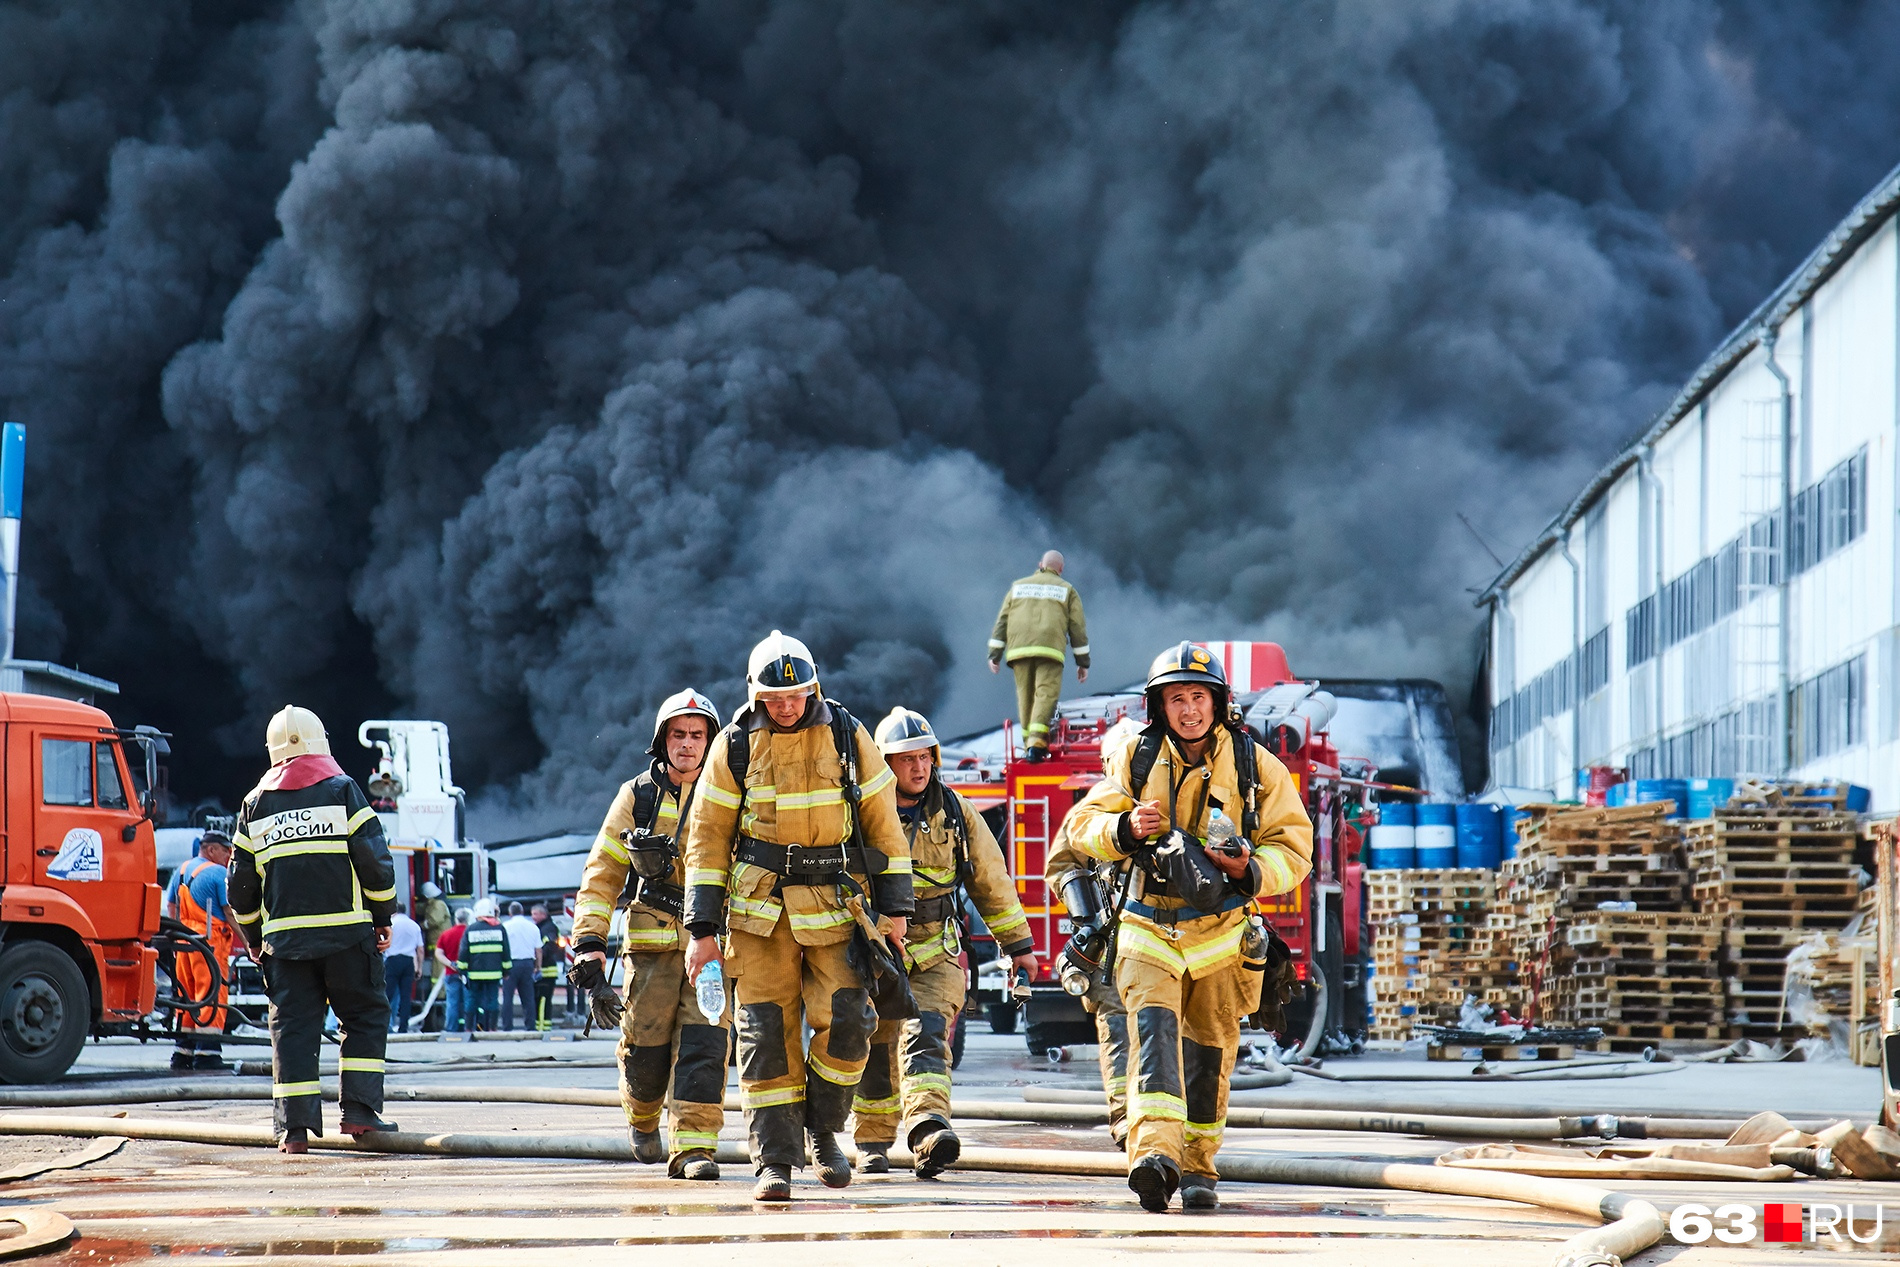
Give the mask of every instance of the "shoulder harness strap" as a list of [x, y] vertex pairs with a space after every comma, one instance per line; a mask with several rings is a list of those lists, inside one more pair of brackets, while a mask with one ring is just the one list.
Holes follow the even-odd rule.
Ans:
[[1130, 763], [1129, 794], [1133, 799], [1138, 799], [1159, 756], [1163, 740], [1162, 732], [1158, 726], [1142, 731], [1132, 754]]
[[657, 817], [660, 794], [658, 783], [650, 773], [634, 780], [634, 796], [633, 817], [636, 829], [643, 832], [650, 832]]
[[946, 820], [950, 827], [954, 860], [958, 879], [961, 884], [968, 885], [974, 882], [975, 874], [973, 865], [970, 859], [968, 827], [960, 798], [939, 779], [938, 784], [942, 799]]
[[1253, 737], [1244, 724], [1238, 721], [1231, 721], [1228, 725], [1234, 744], [1234, 760], [1239, 791], [1242, 803], [1241, 828], [1243, 836], [1250, 847], [1258, 828], [1258, 776], [1257, 757]]

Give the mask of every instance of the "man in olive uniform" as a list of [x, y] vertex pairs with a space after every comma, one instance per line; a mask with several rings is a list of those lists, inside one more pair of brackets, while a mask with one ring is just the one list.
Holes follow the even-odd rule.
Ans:
[[892, 776], [862, 725], [820, 694], [816, 666], [804, 644], [775, 630], [752, 651], [748, 666], [749, 701], [717, 740], [689, 812], [686, 833], [688, 975], [694, 981], [705, 966], [722, 958], [717, 935], [726, 932], [725, 972], [733, 980], [742, 1094], [756, 1174], [755, 1200], [788, 1201], [791, 1169], [802, 1163], [807, 1138], [820, 1179], [831, 1188], [848, 1186], [853, 1170], [835, 1136], [844, 1128], [877, 1022], [867, 984], [847, 956], [854, 929], [872, 921], [901, 950], [913, 904], [910, 856], [896, 810]]
[[383, 957], [397, 905], [394, 869], [379, 817], [359, 787], [333, 760], [323, 725], [312, 711], [289, 705], [270, 720], [265, 741], [272, 766], [245, 799], [238, 815], [228, 887], [231, 911], [260, 965], [270, 1001], [275, 1129], [283, 1152], [304, 1153], [309, 1132], [322, 1133], [318, 1052], [326, 1009], [335, 1012], [340, 1032], [340, 1094], [343, 1132], [353, 1136], [397, 1128], [381, 1118], [389, 1004], [385, 991]]
[[421, 903], [418, 920], [423, 932], [426, 956], [431, 979], [439, 975], [440, 965], [435, 954], [435, 948], [441, 936], [454, 921], [448, 904], [444, 899], [439, 885], [432, 881], [425, 881], [420, 887]]
[[918, 1179], [933, 1178], [949, 1167], [960, 1153], [960, 1142], [951, 1127], [951, 1036], [967, 994], [956, 905], [959, 887], [968, 894], [1004, 954], [1033, 981], [1039, 967], [1027, 921], [1000, 849], [985, 820], [938, 777], [941, 755], [937, 738], [924, 715], [898, 707], [879, 724], [875, 740], [895, 778], [898, 813], [910, 845], [915, 902], [906, 941], [908, 975], [920, 1015], [913, 1019], [882, 1019], [872, 1040], [871, 1057], [855, 1101], [855, 1137], [866, 1173], [887, 1172], [889, 1149], [898, 1137], [898, 1111]]
[[1078, 683], [1087, 680], [1090, 650], [1081, 600], [1075, 588], [1062, 577], [1064, 558], [1057, 550], [1046, 551], [1036, 572], [1013, 583], [999, 611], [988, 645], [991, 671], [996, 673], [1003, 662], [1011, 665], [1016, 680], [1019, 716], [1027, 759], [1034, 762], [1046, 759], [1049, 731], [1059, 697], [1066, 643], [1074, 649]]
[[[620, 1089], [637, 1162], [668, 1162], [670, 1178], [718, 1179], [716, 1152], [723, 1112], [728, 1026], [725, 1012], [710, 1020], [699, 1009], [693, 984], [687, 980], [682, 932], [685, 868], [677, 846], [680, 823], [692, 801], [708, 747], [721, 722], [712, 701], [688, 688], [661, 702], [656, 720], [648, 770], [624, 784], [610, 807], [588, 857], [575, 907], [573, 942], [576, 987], [591, 991], [604, 980], [608, 931], [614, 908], [625, 903], [626, 981], [619, 1047]], [[670, 1155], [658, 1128], [671, 1084]], [[634, 868], [636, 857], [653, 878], [643, 878]]]
[[[1241, 1019], [1259, 1006], [1263, 974], [1246, 970], [1241, 954], [1254, 898], [1290, 892], [1311, 870], [1312, 828], [1293, 778], [1231, 715], [1224, 670], [1207, 650], [1186, 641], [1162, 653], [1151, 666], [1146, 695], [1149, 725], [1108, 754], [1107, 775], [1071, 811], [1073, 842], [1084, 854], [1134, 868], [1131, 893], [1121, 908], [1115, 958], [1115, 981], [1135, 1028], [1137, 1060], [1129, 1114], [1129, 1185], [1148, 1211], [1164, 1211], [1178, 1188], [1185, 1208], [1216, 1207], [1214, 1159], [1224, 1130], [1229, 1079], [1237, 1053]], [[1227, 840], [1223, 848], [1209, 848], [1210, 837]]]
[[[1082, 937], [1101, 926], [1112, 893], [1105, 893], [1101, 873], [1107, 871], [1109, 865], [1081, 854], [1074, 846], [1071, 835], [1076, 818], [1066, 814], [1050, 846], [1045, 863], [1045, 891], [1061, 899], [1071, 918], [1071, 938]], [[1127, 1134], [1129, 1036], [1126, 1011], [1113, 982], [1103, 972], [1079, 1001], [1093, 1018], [1098, 1038], [1098, 1060], [1108, 1105], [1110, 1134], [1117, 1146], [1124, 1146]], [[1141, 727], [1124, 717], [1103, 736], [1101, 750], [1103, 762]]]

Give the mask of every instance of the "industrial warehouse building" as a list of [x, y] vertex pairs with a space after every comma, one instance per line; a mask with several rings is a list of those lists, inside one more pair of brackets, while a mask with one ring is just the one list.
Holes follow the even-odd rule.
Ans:
[[1896, 242], [1900, 169], [1896, 169], [1701, 367], [1654, 424], [1612, 460], [1488, 589], [1491, 784], [1576, 796], [1587, 766], [1622, 766], [1638, 779], [1778, 774], [1846, 779], [1872, 787], [1876, 810], [1900, 809], [1900, 357], [1900, 246]]

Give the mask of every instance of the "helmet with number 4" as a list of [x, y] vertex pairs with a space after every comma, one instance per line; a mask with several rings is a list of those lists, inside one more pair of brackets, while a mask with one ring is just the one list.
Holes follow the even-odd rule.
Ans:
[[756, 645], [749, 657], [747, 679], [749, 699], [755, 700], [764, 695], [815, 692], [818, 688], [818, 675], [812, 655], [805, 643], [774, 629], [769, 636]]
[[708, 720], [708, 739], [719, 730], [722, 723], [718, 709], [708, 698], [689, 687], [663, 700], [657, 711], [652, 741], [648, 750], [648, 756], [665, 759], [665, 735], [668, 722], [681, 716], [702, 716]]
[[1182, 683], [1206, 686], [1212, 692], [1216, 721], [1226, 718], [1229, 698], [1229, 687], [1221, 661], [1205, 648], [1192, 642], [1184, 641], [1159, 654], [1151, 664], [1145, 690], [1148, 715], [1152, 722], [1165, 716], [1161, 690], [1167, 684]]
[[881, 754], [887, 757], [903, 753], [928, 749], [932, 751], [933, 764], [941, 765], [941, 750], [939, 742], [927, 719], [921, 713], [901, 707], [894, 708], [876, 727], [875, 740]]

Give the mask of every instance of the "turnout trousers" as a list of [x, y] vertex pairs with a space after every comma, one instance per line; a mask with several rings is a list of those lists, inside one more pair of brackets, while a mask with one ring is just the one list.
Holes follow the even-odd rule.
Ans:
[[892, 1143], [897, 1141], [900, 1111], [907, 1147], [918, 1128], [950, 1126], [951, 1054], [950, 1038], [966, 996], [965, 974], [957, 959], [946, 957], [928, 968], [910, 973], [910, 984], [921, 1015], [913, 1019], [880, 1020], [872, 1037], [869, 1061], [854, 1098], [854, 1136], [857, 1144]]
[[315, 959], [286, 959], [266, 953], [260, 960], [269, 996], [273, 1065], [273, 1118], [277, 1134], [299, 1127], [321, 1136], [321, 1085], [319, 1079], [319, 1051], [326, 1009], [335, 1012], [341, 1037], [340, 1100], [346, 1105], [354, 1101], [379, 1117], [384, 1103], [384, 1067], [390, 1009], [385, 990], [383, 957], [367, 935], [361, 944]]
[[1065, 661], [1030, 655], [1015, 661], [1010, 665], [1015, 677], [1018, 702], [1018, 713], [1023, 730], [1023, 743], [1028, 747], [1046, 748], [1050, 726], [1058, 703]]
[[[805, 1130], [836, 1133], [845, 1129], [855, 1091], [866, 1065], [877, 1019], [868, 994], [847, 959], [847, 944], [802, 945], [793, 938], [790, 909], [783, 913], [768, 936], [732, 930], [727, 960], [736, 964], [735, 993], [740, 1082], [754, 1169], [768, 1165], [803, 1166]], [[811, 1029], [808, 1049], [802, 1039], [805, 1027]]]
[[641, 1131], [658, 1130], [663, 1108], [669, 1116], [669, 1176], [678, 1178], [686, 1162], [696, 1156], [714, 1157], [724, 1116], [723, 1103], [728, 1047], [730, 1005], [717, 1024], [707, 1020], [697, 1005], [696, 992], [686, 976], [683, 950], [632, 953], [626, 956], [625, 1008], [618, 1047], [620, 1098], [630, 1126]]
[[1098, 1058], [1104, 1090], [1107, 1098], [1111, 1136], [1118, 1145], [1125, 1142], [1128, 1132], [1128, 1082], [1130, 1043], [1127, 1011], [1112, 982], [1099, 981], [1083, 999], [1084, 1008], [1092, 1014], [1098, 1039]]
[[1224, 1130], [1231, 1072], [1236, 1059], [1241, 1019], [1254, 1007], [1259, 993], [1258, 974], [1248, 974], [1237, 956], [1198, 979], [1132, 956], [1120, 959], [1116, 966], [1117, 986], [1135, 1044], [1129, 1073], [1127, 1153], [1131, 1164], [1150, 1153], [1165, 1156], [1184, 1172], [1216, 1178], [1214, 1161]]

